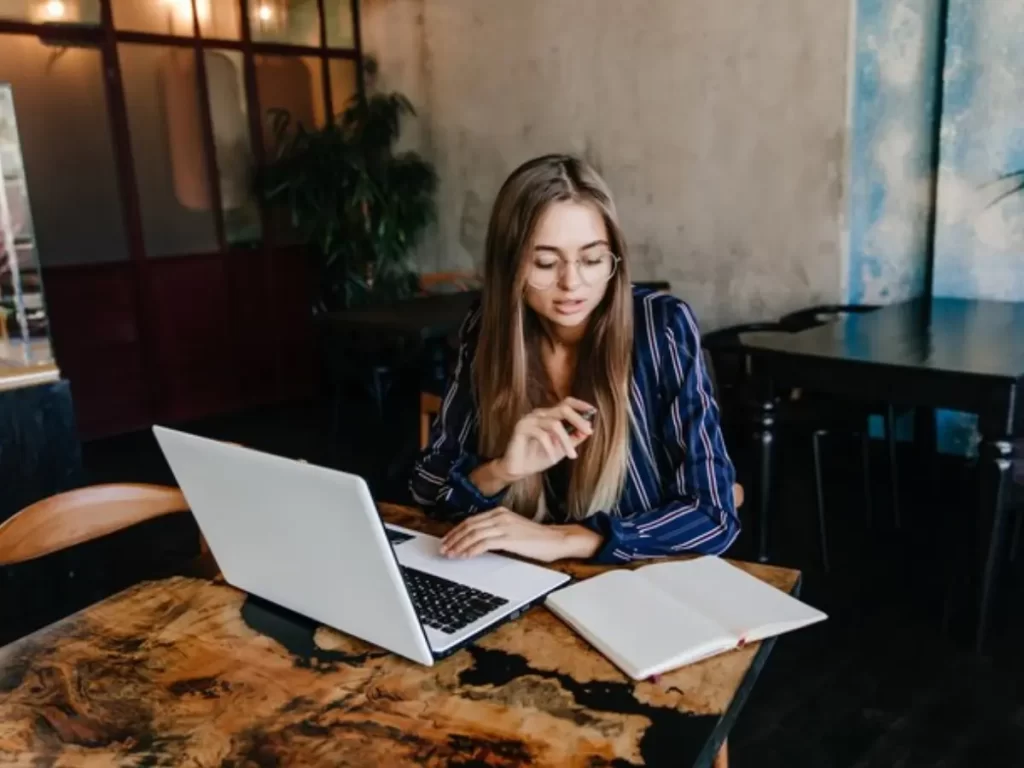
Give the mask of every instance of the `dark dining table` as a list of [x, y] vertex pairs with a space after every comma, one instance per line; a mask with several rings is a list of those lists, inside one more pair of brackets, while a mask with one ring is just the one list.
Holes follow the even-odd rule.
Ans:
[[[384, 426], [388, 396], [395, 382], [406, 377], [416, 377], [423, 388], [439, 386], [444, 381], [457, 332], [473, 305], [480, 297], [479, 291], [471, 290], [419, 296], [392, 303], [355, 308], [324, 314], [319, 321], [322, 350], [331, 393], [331, 419], [329, 438], [332, 454], [341, 442], [347, 393], [353, 384], [372, 399], [379, 428]], [[379, 439], [371, 442], [377, 468], [373, 481], [382, 483], [407, 465], [409, 455], [419, 447], [410, 437], [409, 443], [396, 446], [393, 435], [383, 428], [371, 430]], [[408, 436], [419, 435], [411, 421]]]
[[980, 494], [975, 513], [979, 516], [976, 567], [975, 645], [983, 648], [991, 621], [995, 586], [1006, 557], [1012, 520], [1009, 499], [1015, 438], [1024, 435], [1024, 303], [942, 298], [914, 300], [882, 307], [869, 313], [847, 315], [833, 322], [796, 333], [757, 333], [740, 339], [751, 359], [757, 401], [754, 434], [758, 448], [760, 556], [767, 560], [773, 457], [782, 389], [796, 387], [820, 393], [923, 408], [947, 409], [977, 414], [980, 437], [978, 452]]
[[427, 340], [445, 335], [456, 329], [480, 295], [478, 291], [456, 291], [415, 297], [394, 303], [355, 308], [326, 314], [323, 322], [329, 331], [336, 334], [359, 334], [385, 344], [399, 339], [411, 342]]
[[387, 388], [386, 378], [408, 365], [425, 361], [440, 366], [441, 362], [436, 352], [455, 333], [480, 295], [478, 291], [460, 291], [448, 293], [420, 296], [388, 304], [354, 308], [325, 314], [320, 323], [328, 365], [335, 381], [357, 378], [368, 387], [378, 409], [382, 412]]

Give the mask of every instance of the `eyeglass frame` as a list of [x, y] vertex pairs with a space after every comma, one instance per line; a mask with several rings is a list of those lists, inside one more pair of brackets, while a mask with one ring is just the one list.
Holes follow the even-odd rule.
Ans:
[[[593, 284], [586, 281], [583, 277], [583, 273], [580, 267], [580, 258], [568, 260], [559, 255], [558, 257], [559, 264], [558, 269], [567, 269], [570, 265], [575, 264], [582, 283], [588, 287], [594, 287], [601, 283]], [[622, 260], [620, 256], [615, 253], [610, 249], [606, 249], [605, 253], [611, 257], [612, 261], [612, 268], [610, 273], [604, 281], [605, 284], [611, 280], [615, 275]], [[529, 275], [527, 275], [526, 284], [538, 291], [549, 290], [557, 284], [560, 277], [560, 273], [556, 273], [554, 281], [549, 285], [540, 287], [530, 282]], [[530, 270], [536, 265], [531, 265]]]

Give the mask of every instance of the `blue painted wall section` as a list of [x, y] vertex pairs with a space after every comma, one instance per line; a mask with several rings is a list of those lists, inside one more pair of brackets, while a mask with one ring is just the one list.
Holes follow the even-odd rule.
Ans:
[[[950, 0], [945, 69], [937, 210], [934, 294], [938, 296], [1024, 301], [1024, 194], [1008, 198], [996, 205], [991, 204], [1007, 187], [994, 181], [1008, 171], [1024, 168], [1024, 3], [1020, 0]], [[940, 448], [951, 453], [973, 453], [977, 445], [976, 420], [972, 414], [942, 412], [939, 417]]]
[[[996, 181], [1002, 174], [1024, 167], [1024, 2], [1020, 0], [949, 0], [940, 138], [933, 294], [939, 296], [1024, 301], [1024, 194], [991, 204], [1007, 186]], [[931, 138], [939, 46], [937, 0], [856, 0], [849, 223], [848, 298], [851, 302], [882, 303], [911, 297], [923, 293]], [[974, 453], [978, 441], [974, 415], [943, 411], [938, 414], [939, 450], [960, 455]]]
[[1024, 302], [1024, 194], [1008, 198], [996, 205], [990, 205], [1007, 186], [993, 182], [1010, 170], [1024, 169], [1024, 2], [1020, 0], [950, 0], [944, 91], [936, 235], [935, 295]]
[[852, 85], [848, 263], [847, 298], [851, 303], [890, 303], [924, 294], [935, 98], [939, 44], [939, 20], [936, 0], [857, 0]]
[[[856, 0], [852, 87], [848, 263], [846, 300], [850, 303], [885, 304], [920, 296], [925, 289], [931, 175], [940, 26], [936, 0]], [[897, 438], [908, 441], [912, 436], [912, 417], [908, 415], [897, 424]], [[875, 438], [883, 437], [882, 418], [878, 416], [871, 418], [870, 431]]]

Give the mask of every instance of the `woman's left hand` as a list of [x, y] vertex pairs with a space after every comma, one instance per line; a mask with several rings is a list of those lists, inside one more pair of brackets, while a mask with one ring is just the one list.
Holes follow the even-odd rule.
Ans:
[[545, 525], [534, 522], [504, 507], [498, 508], [466, 519], [448, 533], [441, 542], [441, 555], [452, 558], [472, 557], [488, 551], [498, 550], [545, 562], [572, 557], [585, 558], [593, 556], [599, 548], [602, 540], [599, 534], [579, 525]]

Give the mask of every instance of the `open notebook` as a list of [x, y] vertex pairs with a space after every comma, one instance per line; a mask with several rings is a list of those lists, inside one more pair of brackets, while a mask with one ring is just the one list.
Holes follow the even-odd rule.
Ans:
[[825, 620], [826, 615], [717, 557], [708, 556], [686, 561], [656, 563], [634, 570], [614, 569], [549, 594], [545, 605], [629, 676], [640, 680], [750, 643]]

